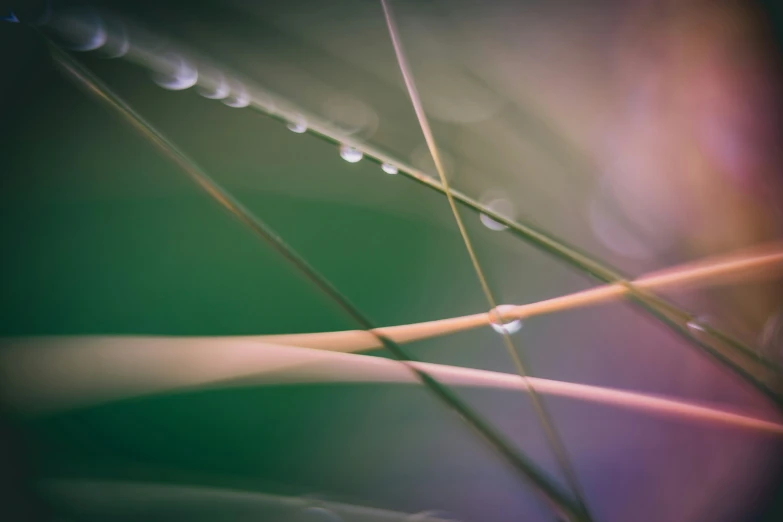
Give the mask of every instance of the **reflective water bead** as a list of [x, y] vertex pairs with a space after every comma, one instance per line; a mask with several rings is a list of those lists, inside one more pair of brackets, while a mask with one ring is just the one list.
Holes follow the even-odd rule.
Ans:
[[300, 133], [298, 134], [304, 133], [308, 130], [308, 126], [303, 119], [297, 119], [299, 120], [292, 121], [287, 124], [287, 128], [291, 131], [295, 133]]
[[699, 316], [697, 317], [692, 317], [686, 324], [687, 328], [692, 331], [705, 332], [705, 326], [709, 326], [709, 321], [707, 317], [703, 316]]
[[504, 230], [508, 228], [507, 226], [494, 220], [486, 215], [482, 213], [480, 216], [480, 220], [484, 226], [491, 230], [498, 231]]
[[355, 163], [359, 161], [363, 158], [363, 153], [360, 151], [352, 147], [345, 145], [340, 146], [340, 154], [343, 159], [351, 163]]
[[[521, 329], [523, 324], [521, 319], [514, 319], [510, 321], [498, 321], [495, 317], [495, 313], [490, 313], [490, 325], [497, 333], [510, 335], [516, 333]], [[500, 305], [495, 308], [495, 312], [502, 314], [515, 308], [513, 305]]]
[[[488, 209], [506, 218], [511, 218], [514, 213], [514, 208], [512, 203], [508, 200], [504, 198], [497, 198], [489, 201], [486, 205]], [[499, 231], [507, 229], [508, 227], [483, 213], [480, 213], [480, 220], [484, 226], [494, 231]]]
[[182, 90], [187, 89], [195, 85], [198, 80], [198, 72], [196, 68], [181, 59], [177, 59], [178, 63], [174, 71], [168, 74], [155, 74], [154, 79], [155, 83], [164, 88], [170, 90]]
[[385, 173], [394, 175], [398, 173], [398, 168], [395, 166], [389, 163], [384, 163], [380, 166]]
[[246, 107], [250, 105], [250, 100], [248, 96], [244, 91], [241, 90], [232, 94], [221, 102], [230, 107], [238, 108], [242, 108]]

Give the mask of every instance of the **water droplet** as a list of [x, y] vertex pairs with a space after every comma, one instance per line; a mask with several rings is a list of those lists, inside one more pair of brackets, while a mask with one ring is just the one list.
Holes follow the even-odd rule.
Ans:
[[[508, 321], [498, 321], [494, 314], [490, 314], [490, 325], [497, 333], [510, 335], [516, 333], [521, 329], [523, 324], [521, 319], [515, 319]], [[500, 305], [495, 308], [495, 312], [502, 313], [516, 308], [513, 305]]]
[[[486, 207], [501, 216], [509, 219], [513, 218], [514, 211], [513, 204], [505, 198], [498, 198], [491, 200], [485, 204]], [[479, 217], [483, 225], [491, 230], [498, 231], [504, 230], [508, 228], [505, 224], [499, 222], [491, 218], [485, 214], [481, 213]]]
[[693, 317], [686, 324], [687, 328], [693, 331], [705, 332], [705, 325], [709, 326], [709, 321], [707, 317], [703, 316]]
[[485, 226], [491, 230], [498, 231], [504, 230], [508, 228], [507, 226], [494, 220], [486, 215], [482, 213], [480, 216], [480, 220]]
[[236, 89], [232, 89], [232, 94], [221, 102], [230, 107], [239, 108], [247, 107], [250, 103], [250, 99], [245, 90], [241, 87]]
[[221, 100], [227, 98], [231, 91], [230, 87], [222, 75], [218, 75], [211, 83], [211, 85], [205, 86], [203, 85], [198, 87], [199, 94], [207, 98]]
[[393, 175], [398, 173], [398, 168], [395, 166], [389, 163], [384, 163], [380, 166], [385, 173]]
[[307, 123], [302, 117], [294, 119], [288, 123], [287, 128], [291, 131], [295, 133], [305, 133], [308, 129]]
[[153, 79], [160, 86], [169, 90], [182, 90], [187, 89], [195, 85], [198, 80], [198, 72], [196, 68], [180, 58], [173, 58], [177, 63], [172, 72], [167, 74], [156, 74]]
[[295, 520], [303, 522], [343, 522], [343, 518], [333, 511], [323, 507], [308, 507], [301, 512], [299, 517]]
[[343, 159], [351, 163], [355, 163], [359, 161], [363, 158], [363, 153], [357, 149], [343, 144], [340, 148], [340, 154]]

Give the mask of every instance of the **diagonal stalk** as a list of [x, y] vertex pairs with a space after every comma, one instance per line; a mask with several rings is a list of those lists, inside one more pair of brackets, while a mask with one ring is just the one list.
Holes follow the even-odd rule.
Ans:
[[[498, 311], [498, 304], [493, 294], [458, 210], [449, 185], [433, 133], [431, 129], [403, 48], [398, 29], [388, 0], [381, 0], [384, 15], [397, 62], [423, 135], [432, 158], [447, 200], [474, 270], [490, 309], [490, 314], [498, 323], [502, 324], [502, 318]], [[525, 385], [535, 412], [544, 431], [546, 438], [567, 483], [585, 516], [591, 519], [584, 497], [581, 486], [564, 443], [545, 404], [536, 391], [530, 379], [524, 361], [524, 352], [516, 347], [508, 331], [501, 329], [504, 346], [515, 367], [517, 373]]]

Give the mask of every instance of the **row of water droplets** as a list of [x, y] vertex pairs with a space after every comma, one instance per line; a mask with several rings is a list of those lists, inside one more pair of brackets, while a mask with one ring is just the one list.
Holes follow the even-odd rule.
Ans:
[[[357, 163], [367, 156], [376, 159], [384, 173], [394, 175], [401, 171], [417, 176], [433, 177], [341, 133], [338, 129], [295, 107], [282, 98], [260, 88], [248, 88], [249, 83], [224, 73], [204, 59], [188, 57], [194, 55], [176, 49], [171, 43], [115, 16], [98, 14], [95, 10], [72, 9], [48, 16], [43, 25], [57, 36], [67, 48], [77, 51], [99, 51], [108, 58], [123, 58], [148, 68], [157, 84], [168, 90], [184, 90], [193, 88], [204, 97], [220, 101], [227, 106], [235, 108], [253, 107], [272, 116], [285, 120], [290, 131], [301, 134], [313, 131], [341, 144], [339, 148], [340, 155], [346, 162]], [[500, 191], [491, 190], [482, 197], [482, 202], [495, 213], [509, 219], [514, 217], [513, 205]], [[506, 230], [507, 226], [481, 213], [480, 222], [492, 231]]]
[[380, 164], [383, 172], [393, 175], [403, 169], [409, 173], [414, 170], [357, 141], [341, 135], [340, 131], [312, 116], [308, 116], [282, 98], [262, 89], [249, 87], [249, 83], [223, 73], [216, 67], [202, 59], [191, 58], [192, 54], [176, 50], [172, 44], [114, 16], [100, 15], [94, 10], [68, 10], [51, 16], [44, 25], [50, 31], [70, 49], [76, 51], [99, 51], [108, 58], [123, 58], [148, 68], [155, 83], [168, 90], [183, 90], [194, 88], [201, 96], [220, 101], [227, 106], [235, 108], [254, 107], [269, 115], [287, 121], [287, 128], [292, 132], [302, 134], [312, 130], [341, 144], [339, 148], [340, 155], [346, 162], [357, 163], [367, 155], [375, 158]]
[[[164, 89], [176, 91], [194, 88], [202, 97], [220, 101], [228, 107], [237, 108], [253, 107], [271, 116], [285, 120], [290, 131], [299, 134], [314, 131], [340, 144], [339, 151], [341, 158], [350, 163], [357, 163], [367, 156], [374, 158], [386, 174], [394, 175], [403, 171], [418, 177], [428, 175], [362, 143], [343, 135], [340, 131], [291, 105], [284, 99], [260, 88], [249, 88], [250, 83], [224, 73], [217, 67], [203, 59], [194, 59], [192, 54], [176, 49], [171, 43], [117, 17], [92, 10], [80, 9], [51, 14], [42, 25], [51, 32], [67, 47], [75, 51], [98, 51], [107, 58], [122, 58], [143, 66], [151, 71], [153, 81]], [[490, 191], [482, 199], [487, 208], [508, 219], [513, 218], [513, 204], [498, 191]], [[503, 321], [493, 319], [489, 325], [499, 333], [511, 334], [518, 331], [523, 323], [519, 320]], [[479, 220], [485, 227], [494, 231], [502, 231], [509, 227], [482, 213]]]

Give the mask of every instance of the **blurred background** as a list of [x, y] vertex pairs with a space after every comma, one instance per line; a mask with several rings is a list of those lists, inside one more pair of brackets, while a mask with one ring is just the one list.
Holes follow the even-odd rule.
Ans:
[[[334, 143], [242, 106], [241, 90], [263, 93], [308, 125], [317, 121], [437, 179], [437, 174], [403, 83], [379, 2], [367, 0], [94, 1], [2, 2], [0, 100], [0, 240], [2, 246], [0, 334], [5, 338], [88, 335], [219, 336], [326, 332], [358, 328], [343, 313], [201, 191], [137, 132], [66, 79], [54, 66], [42, 34], [61, 44], [306, 258], [378, 326], [405, 324], [483, 312], [488, 309], [445, 197], [367, 160], [345, 162]], [[782, 14], [775, 2], [701, 1], [392, 0], [400, 33], [452, 186], [508, 218], [532, 224], [632, 276], [782, 238], [781, 87]], [[553, 512], [455, 417], [422, 388], [410, 385], [333, 383], [177, 391], [36, 416], [6, 404], [2, 474], [7, 520], [366, 520], [555, 521]], [[778, 437], [665, 419], [565, 398], [546, 398], [596, 521], [773, 521], [783, 514]], [[776, 420], [780, 415], [764, 397], [629, 303], [620, 302], [533, 318], [514, 337], [525, 349], [531, 374], [550, 379], [651, 393]], [[520, 240], [496, 222], [463, 207], [460, 211], [497, 301], [521, 305], [589, 288], [597, 282]], [[671, 290], [665, 296], [779, 364], [783, 358], [783, 303], [780, 278], [761, 282]], [[461, 388], [458, 393], [559, 483], [564, 483], [527, 396], [509, 391]], [[498, 334], [485, 328], [410, 344], [411, 353], [427, 362], [516, 373]], [[182, 89], [193, 66], [242, 81], [222, 103], [197, 88]], [[171, 68], [167, 76], [119, 56], [133, 45]], [[362, 506], [375, 511], [352, 517], [331, 504]]]

